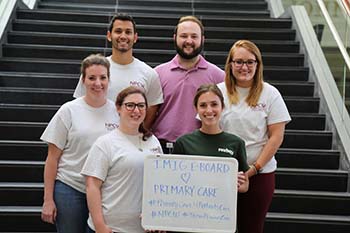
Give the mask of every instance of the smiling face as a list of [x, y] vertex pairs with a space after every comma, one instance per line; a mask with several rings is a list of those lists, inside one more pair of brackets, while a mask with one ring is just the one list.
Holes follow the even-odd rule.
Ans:
[[101, 65], [91, 65], [85, 69], [85, 75], [83, 78], [83, 84], [85, 85], [86, 91], [86, 96], [91, 99], [105, 99], [106, 97], [108, 86], [109, 79], [108, 76], [108, 70], [105, 66]]
[[202, 125], [201, 129], [205, 132], [216, 132], [220, 130], [219, 123], [220, 118], [223, 110], [223, 105], [218, 95], [210, 91], [209, 91], [200, 95], [196, 106], [197, 111], [202, 123]]
[[[120, 127], [127, 130], [127, 132], [131, 132], [138, 133], [138, 129], [140, 125], [144, 120], [146, 115], [146, 110], [147, 106], [146, 101], [142, 94], [138, 93], [134, 93], [134, 94], [127, 95], [124, 99], [121, 105], [117, 105], [117, 110], [120, 116]], [[134, 106], [137, 105], [139, 106]]]
[[174, 35], [175, 47], [175, 48], [177, 52], [180, 56], [181, 57], [185, 59], [191, 59], [199, 55], [202, 50], [204, 37], [202, 35], [200, 26], [196, 23], [192, 21], [184, 21], [178, 25], [176, 34]]
[[132, 22], [131, 21], [123, 20], [115, 20], [113, 24], [113, 27], [111, 31], [108, 31], [107, 36], [108, 42], [109, 40], [112, 44], [112, 49], [123, 53], [130, 51], [133, 47], [134, 43], [136, 43], [138, 37], [134, 30], [134, 26]]
[[[253, 83], [257, 67], [257, 63], [256, 62], [252, 64], [247, 65], [253, 61], [257, 61], [255, 55], [246, 49], [242, 47], [238, 47], [234, 52], [232, 56], [231, 63], [231, 71], [236, 80], [237, 86], [244, 87], [251, 87]], [[232, 61], [236, 61], [237, 62], [232, 62]], [[241, 63], [244, 62], [243, 64]]]

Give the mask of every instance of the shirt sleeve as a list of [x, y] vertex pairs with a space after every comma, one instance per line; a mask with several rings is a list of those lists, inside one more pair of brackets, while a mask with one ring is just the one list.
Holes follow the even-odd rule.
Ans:
[[48, 143], [51, 143], [57, 146], [59, 149], [64, 150], [65, 147], [67, 143], [69, 134], [69, 130], [71, 127], [72, 121], [71, 116], [67, 107], [67, 105], [63, 105], [56, 113], [49, 123], [45, 130], [41, 136], [40, 139]]
[[274, 124], [276, 123], [285, 122], [287, 123], [292, 120], [291, 119], [286, 105], [281, 95], [278, 91], [279, 90], [275, 89], [275, 93], [273, 95], [272, 101], [270, 105], [271, 106], [268, 115], [268, 125]]
[[110, 165], [110, 161], [108, 157], [108, 154], [107, 149], [104, 148], [103, 144], [104, 144], [100, 137], [93, 145], [90, 150], [87, 158], [81, 172], [82, 175], [95, 177], [103, 181], [106, 179]]
[[152, 106], [157, 105], [163, 103], [163, 94], [161, 85], [159, 77], [157, 72], [153, 69], [150, 71], [149, 82], [148, 90], [146, 94], [149, 106]]

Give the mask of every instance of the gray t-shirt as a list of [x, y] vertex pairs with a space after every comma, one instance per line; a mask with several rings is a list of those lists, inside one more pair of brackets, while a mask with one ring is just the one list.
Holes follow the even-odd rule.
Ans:
[[103, 135], [118, 127], [119, 121], [119, 117], [114, 103], [108, 100], [102, 107], [96, 108], [92, 107], [86, 103], [82, 97], [66, 103], [64, 103], [51, 120], [40, 139], [46, 142], [54, 144], [63, 151], [58, 164], [57, 179], [81, 192], [85, 192], [85, 179], [80, 173], [89, 151], [92, 145], [98, 137]]
[[[141, 223], [142, 191], [143, 193], [143, 174], [144, 160], [147, 155], [154, 154], [158, 154], [162, 153], [161, 147], [159, 141], [153, 136], [147, 139], [147, 141], [143, 141], [141, 135], [137, 135], [133, 136], [124, 134], [118, 128], [112, 132], [99, 138], [92, 147], [85, 164], [81, 172], [82, 175], [95, 177], [103, 181], [101, 188], [102, 204], [103, 215], [106, 225], [115, 232], [144, 233]], [[89, 227], [95, 230], [91, 215], [88, 220]]]

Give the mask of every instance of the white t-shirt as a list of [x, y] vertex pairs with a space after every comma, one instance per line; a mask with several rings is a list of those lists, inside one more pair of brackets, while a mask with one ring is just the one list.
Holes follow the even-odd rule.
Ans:
[[[114, 232], [140, 233], [144, 233], [141, 223], [140, 217], [142, 204], [143, 180], [143, 174], [144, 160], [147, 155], [154, 154], [161, 154], [162, 150], [159, 142], [154, 135], [143, 142], [141, 134], [133, 136], [124, 134], [118, 128], [112, 132], [99, 138], [92, 147], [81, 173], [83, 175], [95, 177], [103, 181], [101, 189], [103, 214], [105, 222]], [[88, 220], [89, 227], [95, 230], [91, 215]]]
[[118, 127], [119, 121], [119, 117], [116, 111], [115, 104], [109, 100], [102, 107], [96, 108], [92, 107], [86, 103], [83, 98], [83, 97], [64, 103], [51, 120], [40, 139], [53, 144], [63, 151], [62, 155], [59, 161], [57, 175], [56, 179], [57, 179], [79, 191], [85, 193], [85, 179], [80, 173], [90, 149], [92, 145], [99, 136], [101, 136]]
[[[236, 87], [239, 94], [239, 103], [234, 105], [230, 104], [226, 89], [225, 83], [220, 83], [218, 86], [224, 95], [225, 107], [221, 117], [220, 124], [223, 130], [236, 135], [242, 138], [246, 144], [247, 160], [248, 164], [253, 164], [257, 159], [262, 149], [268, 140], [268, 130], [267, 126], [273, 124], [283, 122], [288, 123], [291, 119], [287, 108], [282, 97], [277, 89], [268, 83], [264, 83], [263, 90], [256, 107], [249, 107], [245, 100], [249, 93], [249, 88], [244, 88]], [[275, 171], [277, 167], [277, 163], [274, 156], [261, 170], [260, 173], [267, 173]]]
[[[110, 63], [110, 81], [108, 89], [107, 98], [115, 102], [117, 96], [121, 91], [127, 87], [131, 86], [135, 86], [143, 89], [146, 95], [149, 106], [157, 105], [163, 103], [163, 95], [159, 77], [156, 71], [149, 66], [145, 63], [136, 58], [133, 58], [133, 62], [129, 64], [125, 65], [121, 65], [112, 61], [111, 56], [107, 57], [107, 58]], [[85, 95], [85, 87], [82, 82], [81, 78], [80, 78], [74, 93], [73, 96], [76, 98]]]

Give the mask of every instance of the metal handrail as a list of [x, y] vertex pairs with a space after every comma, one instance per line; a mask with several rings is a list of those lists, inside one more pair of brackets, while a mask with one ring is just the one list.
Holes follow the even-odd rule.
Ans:
[[329, 14], [323, 1], [324, 0], [317, 0], [318, 3], [322, 13], [324, 16], [327, 23], [340, 51], [342, 55], [349, 70], [350, 70], [350, 58], [344, 45], [334, 24]]

